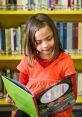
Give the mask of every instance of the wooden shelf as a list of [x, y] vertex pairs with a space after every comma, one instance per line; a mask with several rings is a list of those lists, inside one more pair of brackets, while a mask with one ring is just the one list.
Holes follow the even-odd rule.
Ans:
[[[0, 55], [0, 61], [3, 60], [3, 61], [6, 60], [21, 60], [23, 56], [24, 55]], [[71, 54], [72, 59], [75, 60], [82, 60], [82, 54]]]
[[[16, 67], [21, 60], [23, 56], [21, 55], [0, 55], [0, 69], [5, 68], [15, 69], [14, 68], [16, 69]], [[71, 56], [74, 62], [74, 63], [76, 70], [80, 71], [78, 72], [82, 71], [82, 54], [72, 54]]]
[[76, 103], [82, 103], [82, 96], [78, 96], [77, 99]]
[[72, 59], [75, 60], [80, 60], [81, 59], [82, 61], [82, 54], [71, 54]]
[[0, 99], [0, 112], [9, 111], [11, 111], [15, 109], [16, 107], [13, 105], [8, 104], [5, 100], [5, 98], [1, 98], [3, 99]]
[[0, 105], [7, 104], [8, 104], [5, 99], [6, 98], [1, 98], [0, 101]]
[[[82, 96], [78, 96], [77, 99], [76, 103], [82, 103]], [[8, 104], [5, 100], [5, 98], [1, 98], [3, 99], [0, 99], [0, 104]]]
[[22, 55], [0, 55], [0, 61], [8, 61], [6, 60], [13, 61], [18, 61], [16, 60], [20, 61], [22, 59]]
[[7, 69], [6, 68], [14, 70], [16, 70], [16, 66], [18, 65], [22, 58], [22, 56], [20, 55], [0, 55], [0, 69], [5, 69], [3, 68]]
[[46, 11], [41, 10], [43, 11], [33, 11], [21, 10], [11, 11], [5, 10], [1, 10], [0, 13], [0, 25], [3, 27], [7, 27], [5, 28], [11, 27], [15, 27], [22, 24], [26, 23], [27, 19], [31, 16], [38, 13], [43, 13], [47, 14], [55, 21], [68, 22], [66, 21], [70, 22], [74, 21], [75, 22], [82, 22], [82, 10], [77, 10], [79, 11], [75, 10], [60, 10]]
[[75, 67], [78, 72], [82, 72], [82, 54], [72, 54], [71, 56], [74, 62]]

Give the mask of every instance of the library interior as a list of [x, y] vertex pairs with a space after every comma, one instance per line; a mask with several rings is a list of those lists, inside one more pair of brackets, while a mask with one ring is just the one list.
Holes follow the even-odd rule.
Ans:
[[[62, 46], [65, 51], [70, 54], [72, 59], [74, 63], [75, 68], [77, 73], [76, 75], [77, 87], [77, 97], [76, 104], [73, 105], [73, 109], [71, 117], [81, 117], [82, 115], [82, 85], [82, 59], [82, 35], [81, 37], [82, 31], [82, 0], [36, 0], [0, 0], [0, 75], [4, 75], [18, 81], [18, 74], [19, 74], [16, 68], [17, 64], [18, 65], [22, 58], [24, 54], [25, 31], [26, 22], [31, 16], [36, 14], [39, 13], [44, 13], [50, 16], [53, 21], [54, 21], [54, 25], [57, 27], [60, 40]], [[7, 91], [1, 78], [0, 79], [0, 117], [11, 117], [11, 114], [12, 112], [16, 107], [7, 103], [5, 99], [7, 92]]]

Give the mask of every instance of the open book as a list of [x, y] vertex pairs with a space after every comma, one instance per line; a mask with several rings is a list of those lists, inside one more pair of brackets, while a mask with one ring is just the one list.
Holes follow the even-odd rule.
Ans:
[[17, 107], [21, 110], [25, 112], [32, 117], [45, 117], [45, 115], [49, 115], [49, 116], [65, 110], [66, 109], [71, 105], [75, 104], [75, 100], [73, 91], [72, 87], [72, 83], [70, 77], [66, 78], [63, 80], [53, 85], [47, 89], [41, 92], [41, 93], [34, 97], [29, 89], [17, 81], [12, 79], [5, 76], [1, 76], [7, 91], [9, 95], [13, 101], [15, 106]]

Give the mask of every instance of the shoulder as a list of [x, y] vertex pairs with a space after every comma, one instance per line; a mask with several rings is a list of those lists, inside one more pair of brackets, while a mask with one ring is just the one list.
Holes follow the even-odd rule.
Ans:
[[67, 52], [62, 52], [62, 54], [61, 52], [62, 56], [66, 57], [70, 57], [71, 55]]
[[[22, 58], [21, 62], [26, 63], [26, 64], [29, 63], [30, 58], [29, 57], [28, 55], [24, 55]], [[32, 60], [33, 62], [35, 58], [33, 57], [35, 56], [32, 56]]]
[[70, 54], [66, 52], [62, 52], [59, 56], [60, 59], [67, 60], [67, 59], [72, 60], [71, 55]]
[[74, 69], [74, 61], [72, 59], [70, 54], [66, 52], [62, 52], [64, 53], [61, 53], [59, 57], [61, 66], [63, 66], [64, 69], [67, 68], [65, 69], [72, 68]]
[[[30, 68], [29, 63], [29, 56], [27, 54], [25, 57], [25, 54], [22, 58], [22, 59], [18, 65], [17, 68], [18, 70], [24, 73], [27, 73], [28, 72]], [[34, 55], [32, 58], [32, 59], [34, 63]]]
[[17, 69], [22, 72], [24, 73], [28, 73], [27, 72], [28, 68], [27, 70], [28, 66], [28, 59], [29, 61], [28, 56], [23, 56], [21, 61], [20, 62], [17, 66]]
[[61, 55], [61, 62], [60, 62], [63, 69], [63, 71], [66, 77], [67, 76], [73, 74], [77, 73], [76, 72], [74, 65], [74, 63], [71, 57], [71, 55], [65, 52], [61, 53], [60, 57]]
[[24, 55], [22, 58], [21, 62], [26, 62], [27, 63], [29, 59], [29, 57]]

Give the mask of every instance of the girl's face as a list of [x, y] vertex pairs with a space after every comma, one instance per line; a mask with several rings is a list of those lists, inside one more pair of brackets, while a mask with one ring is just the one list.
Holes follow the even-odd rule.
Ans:
[[46, 26], [42, 28], [38, 31], [35, 33], [35, 46], [36, 50], [40, 53], [40, 58], [45, 59], [50, 59], [53, 57], [54, 51], [53, 53], [54, 45], [55, 41], [54, 43], [54, 37], [52, 32], [50, 28], [48, 28], [50, 27], [46, 25]]

